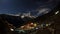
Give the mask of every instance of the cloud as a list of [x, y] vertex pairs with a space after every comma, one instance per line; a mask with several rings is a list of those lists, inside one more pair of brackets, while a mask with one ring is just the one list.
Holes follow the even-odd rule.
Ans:
[[38, 16], [49, 13], [51, 9], [47, 8], [43, 8], [41, 9], [36, 10], [38, 11], [38, 12], [36, 16]]

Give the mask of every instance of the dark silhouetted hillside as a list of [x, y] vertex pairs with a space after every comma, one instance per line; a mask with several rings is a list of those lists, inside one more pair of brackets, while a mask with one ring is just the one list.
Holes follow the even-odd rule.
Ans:
[[0, 19], [1, 17], [4, 21], [8, 21], [7, 22], [12, 24], [17, 27], [18, 27], [24, 24], [24, 22], [21, 18], [17, 16], [13, 16], [4, 14], [0, 14]]

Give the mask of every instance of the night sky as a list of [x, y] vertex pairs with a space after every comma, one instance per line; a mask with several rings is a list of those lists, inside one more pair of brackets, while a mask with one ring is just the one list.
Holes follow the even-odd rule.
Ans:
[[39, 10], [39, 14], [40, 14], [46, 10], [49, 11], [52, 9], [58, 4], [59, 0], [0, 0], [0, 14], [16, 14], [20, 13], [29, 12], [29, 11], [33, 13], [32, 14], [34, 13], [37, 14]]

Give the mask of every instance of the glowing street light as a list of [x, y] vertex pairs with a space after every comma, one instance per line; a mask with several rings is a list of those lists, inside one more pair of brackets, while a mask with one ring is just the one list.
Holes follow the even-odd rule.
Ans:
[[33, 25], [33, 23], [30, 24]]
[[37, 25], [35, 22], [34, 26], [36, 27]]
[[60, 12], [58, 11], [56, 12], [54, 13], [57, 14]]
[[14, 29], [9, 29], [12, 31], [14, 31]]
[[46, 24], [46, 26], [49, 26], [49, 24]]
[[21, 18], [24, 18], [26, 16], [21, 16]]

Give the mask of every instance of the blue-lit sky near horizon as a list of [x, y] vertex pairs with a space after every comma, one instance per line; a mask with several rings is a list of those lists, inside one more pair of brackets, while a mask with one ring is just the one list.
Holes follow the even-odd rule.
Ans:
[[[0, 14], [15, 14], [19, 13], [26, 12], [30, 11], [34, 13], [34, 11], [37, 12], [35, 11], [42, 8], [44, 9], [45, 8], [49, 10], [50, 10], [56, 6], [59, 0], [0, 0]], [[41, 11], [42, 11], [43, 10], [41, 10]], [[40, 10], [39, 10], [39, 11], [40, 11]]]

